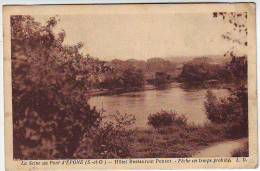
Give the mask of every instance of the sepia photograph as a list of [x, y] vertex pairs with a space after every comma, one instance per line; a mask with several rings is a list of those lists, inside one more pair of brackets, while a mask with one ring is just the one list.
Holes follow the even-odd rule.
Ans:
[[[161, 162], [167, 162], [167, 158], [207, 158], [226, 157], [247, 158], [257, 151], [250, 151], [250, 143], [257, 143], [256, 125], [249, 129], [250, 117], [253, 124], [257, 123], [256, 116], [255, 28], [255, 8], [253, 3], [231, 4], [213, 4], [137, 4], [113, 5], [21, 6], [6, 6], [4, 10], [5, 20], [4, 32], [8, 39], [5, 43], [5, 69], [7, 69], [5, 76], [9, 94], [5, 99], [11, 105], [5, 116], [8, 120], [10, 139], [9, 146], [11, 159], [15, 161], [26, 160], [100, 159], [127, 159], [164, 158]], [[250, 135], [256, 138], [251, 140]]]

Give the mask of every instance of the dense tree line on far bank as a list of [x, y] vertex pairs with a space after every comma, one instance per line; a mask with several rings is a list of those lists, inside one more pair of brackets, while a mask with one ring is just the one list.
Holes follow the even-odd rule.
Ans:
[[202, 59], [200, 60], [193, 60], [189, 62], [184, 64], [182, 71], [178, 79], [181, 82], [187, 82], [194, 83], [198, 82], [202, 83], [206, 81], [213, 80], [221, 82], [230, 82], [238, 80], [246, 80], [247, 76], [247, 60], [246, 56], [238, 56], [238, 57], [231, 54], [228, 62], [224, 64], [218, 64], [210, 63]]

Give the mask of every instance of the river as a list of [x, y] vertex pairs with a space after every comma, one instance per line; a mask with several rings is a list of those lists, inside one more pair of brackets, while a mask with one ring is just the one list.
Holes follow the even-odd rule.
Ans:
[[[204, 106], [204, 101], [205, 103], [207, 89], [191, 89], [183, 88], [180, 83], [172, 83], [168, 88], [162, 89], [157, 89], [126, 93], [121, 94], [117, 95], [95, 96], [90, 98], [89, 103], [92, 107], [96, 105], [96, 109], [100, 111], [103, 110], [107, 113], [111, 114], [114, 113], [119, 112], [123, 114], [125, 113], [134, 115], [136, 119], [136, 123], [135, 123], [137, 127], [146, 127], [149, 114], [155, 113], [164, 110], [171, 111], [169, 110], [175, 111], [179, 114], [185, 115], [189, 123], [200, 124], [207, 122], [206, 112]], [[227, 96], [228, 90], [224, 89], [210, 88], [213, 92], [219, 96]]]

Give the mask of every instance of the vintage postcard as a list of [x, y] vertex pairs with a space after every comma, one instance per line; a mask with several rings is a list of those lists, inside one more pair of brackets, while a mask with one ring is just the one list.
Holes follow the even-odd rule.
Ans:
[[4, 6], [4, 76], [5, 106], [5, 139], [6, 169], [10, 171], [16, 170], [93, 169], [163, 169], [198, 168], [256, 168], [258, 159], [257, 134], [256, 56], [256, 15], [254, 3], [194, 3], [192, 4], [132, 4], [50, 5]]

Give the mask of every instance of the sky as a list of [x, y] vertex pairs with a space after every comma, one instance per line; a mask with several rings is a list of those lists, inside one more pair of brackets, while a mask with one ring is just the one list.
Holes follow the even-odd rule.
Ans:
[[[100, 59], [105, 60], [110, 60], [115, 58], [124, 60], [129, 59], [141, 59], [145, 60], [149, 58], [156, 57], [200, 56], [209, 55], [222, 55], [234, 45], [226, 40], [222, 39], [221, 35], [227, 31], [230, 31], [230, 25], [219, 19], [213, 18], [211, 13], [191, 13], [187, 12], [183, 13], [149, 13], [142, 12], [138, 13], [117, 13], [101, 14], [89, 13], [85, 15], [59, 15], [60, 20], [54, 32], [58, 32], [63, 29], [66, 33], [64, 44], [74, 44], [78, 42], [83, 42], [84, 44], [82, 51]], [[51, 16], [42, 16], [38, 15], [33, 17], [38, 21], [44, 23]], [[243, 47], [239, 47], [238, 49], [243, 51]]]

